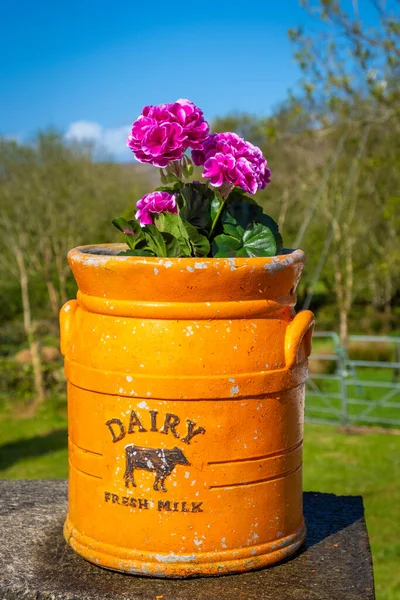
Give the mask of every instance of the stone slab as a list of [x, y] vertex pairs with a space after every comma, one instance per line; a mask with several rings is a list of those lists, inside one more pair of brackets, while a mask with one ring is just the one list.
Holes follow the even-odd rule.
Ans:
[[308, 533], [306, 544], [296, 556], [270, 568], [246, 574], [184, 580], [164, 580], [119, 574], [96, 567], [78, 556], [63, 542], [62, 529], [67, 507], [67, 482], [62, 480], [30, 481], [0, 481], [0, 600], [345, 600], [370, 600], [375, 599], [371, 556], [361, 497], [340, 497], [330, 494], [304, 493], [304, 509]]

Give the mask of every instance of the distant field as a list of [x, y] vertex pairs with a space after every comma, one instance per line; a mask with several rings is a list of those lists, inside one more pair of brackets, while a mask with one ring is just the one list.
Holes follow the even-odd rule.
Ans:
[[[400, 600], [400, 435], [389, 435], [370, 433], [362, 435], [346, 434], [331, 426], [307, 424], [305, 428], [304, 489], [346, 495], [363, 495], [367, 522], [372, 548], [378, 600]], [[0, 477], [14, 479], [21, 478], [67, 478], [67, 427], [65, 403], [62, 397], [48, 400], [47, 406], [35, 418], [18, 418], [3, 406], [3, 410], [0, 414]]]

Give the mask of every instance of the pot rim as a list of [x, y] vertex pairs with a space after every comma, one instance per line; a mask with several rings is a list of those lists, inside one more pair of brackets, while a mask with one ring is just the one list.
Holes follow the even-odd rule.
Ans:
[[162, 262], [168, 261], [171, 264], [178, 264], [182, 261], [189, 264], [194, 263], [204, 263], [211, 265], [222, 262], [232, 263], [232, 261], [239, 266], [244, 266], [249, 264], [256, 265], [280, 264], [282, 267], [291, 264], [305, 261], [305, 254], [303, 250], [299, 249], [290, 249], [284, 248], [281, 254], [270, 257], [226, 257], [222, 258], [212, 257], [163, 257], [131, 256], [118, 256], [117, 252], [128, 249], [127, 243], [107, 243], [105, 244], [94, 244], [77, 246], [69, 251], [68, 256], [70, 260], [81, 262], [92, 265], [101, 264], [110, 259], [116, 260], [121, 263], [136, 263], [154, 265], [158, 265]]

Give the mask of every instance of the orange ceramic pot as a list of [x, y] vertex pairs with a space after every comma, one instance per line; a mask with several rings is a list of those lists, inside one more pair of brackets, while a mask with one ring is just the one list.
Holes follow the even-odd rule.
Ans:
[[304, 388], [314, 315], [306, 310], [294, 316], [295, 290], [303, 267], [304, 255], [301, 249], [271, 258], [205, 259], [187, 258], [174, 259], [115, 256], [123, 246], [112, 245], [75, 248], [69, 254], [69, 262], [79, 287], [77, 299], [69, 302], [61, 309], [61, 344], [68, 383], [69, 439], [69, 512], [65, 526], [65, 537], [74, 550], [93, 563], [127, 573], [163, 577], [203, 576], [245, 571], [272, 564], [294, 553], [304, 541], [305, 530], [302, 512], [302, 452]]

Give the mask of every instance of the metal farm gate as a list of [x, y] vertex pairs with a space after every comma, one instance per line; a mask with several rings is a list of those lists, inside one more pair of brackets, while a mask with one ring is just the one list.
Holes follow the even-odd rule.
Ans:
[[[340, 346], [338, 334], [332, 332], [315, 332], [313, 337], [315, 349], [310, 358], [310, 371], [306, 391], [306, 421], [312, 422], [368, 425], [378, 425], [400, 427], [400, 337], [380, 336], [363, 336], [355, 335], [349, 336], [349, 355], [344, 348]], [[375, 357], [383, 347], [385, 353], [384, 360], [368, 360], [368, 349]], [[357, 343], [359, 347], [358, 354], [367, 354], [366, 359], [351, 360], [349, 356], [357, 354]]]

